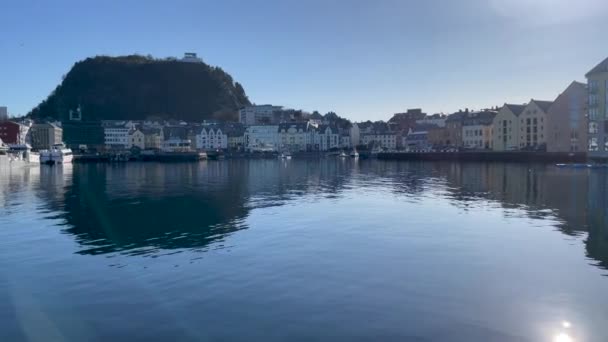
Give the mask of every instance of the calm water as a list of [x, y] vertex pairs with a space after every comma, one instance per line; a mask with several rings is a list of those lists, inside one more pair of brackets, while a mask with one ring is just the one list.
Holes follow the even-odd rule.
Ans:
[[566, 170], [545, 166], [498, 164], [410, 163], [347, 160], [299, 161], [258, 160], [176, 164], [80, 165], [0, 172], [0, 341], [467, 341], [608, 341], [608, 174], [602, 171]]

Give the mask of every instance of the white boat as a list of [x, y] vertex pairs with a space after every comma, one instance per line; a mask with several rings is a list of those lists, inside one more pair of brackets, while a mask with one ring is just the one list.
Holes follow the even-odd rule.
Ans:
[[355, 158], [359, 158], [359, 153], [355, 150], [354, 150], [350, 153], [350, 157]]
[[341, 158], [345, 158], [349, 156], [345, 155], [347, 154], [342, 151], [338, 156]]
[[288, 152], [283, 152], [285, 153], [281, 153], [279, 157], [280, 159], [284, 159], [289, 160], [292, 158], [291, 154]]
[[40, 163], [40, 153], [31, 151], [31, 146], [27, 144], [23, 145], [9, 145], [7, 149], [6, 147], [2, 150], [2, 154], [7, 156], [6, 160], [15, 166], [18, 165], [36, 165]]
[[46, 150], [41, 152], [40, 162], [48, 164], [62, 164], [71, 163], [73, 159], [73, 154], [71, 149], [67, 148], [62, 144], [58, 144], [53, 146], [52, 150]]

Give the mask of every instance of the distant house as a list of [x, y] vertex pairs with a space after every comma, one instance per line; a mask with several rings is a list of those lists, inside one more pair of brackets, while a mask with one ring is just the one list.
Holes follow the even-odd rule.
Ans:
[[274, 125], [254, 125], [246, 128], [244, 135], [244, 145], [246, 150], [251, 152], [256, 151], [277, 151], [280, 143], [279, 139], [278, 126]]
[[463, 147], [471, 149], [492, 149], [493, 143], [493, 121], [498, 112], [486, 110], [485, 111], [475, 112], [470, 112], [464, 115], [462, 121], [462, 133]]
[[151, 150], [157, 150], [161, 149], [164, 138], [163, 129], [155, 127], [146, 127], [141, 130], [144, 135], [144, 149]]
[[329, 125], [320, 125], [315, 131], [312, 140], [313, 150], [322, 151], [328, 151], [332, 149], [338, 149], [340, 146], [340, 136], [336, 127]]
[[6, 144], [12, 144], [23, 145], [27, 143], [28, 133], [31, 127], [28, 125], [12, 121], [2, 121], [0, 124], [0, 139]]
[[526, 107], [526, 105], [508, 104], [505, 103], [501, 109], [497, 113], [493, 121], [494, 134], [493, 135], [493, 151], [502, 151], [519, 150], [519, 117]]
[[548, 129], [547, 128], [547, 114], [549, 109], [553, 102], [551, 101], [542, 101], [532, 99], [519, 116], [519, 127], [518, 138], [520, 149], [541, 149], [546, 147]]
[[433, 124], [417, 124], [407, 132], [409, 133], [404, 137], [402, 137], [403, 141], [402, 145], [409, 151], [415, 151], [428, 150], [433, 146], [429, 140], [429, 131], [430, 131], [439, 127]]
[[549, 109], [547, 114], [547, 152], [586, 152], [588, 147], [588, 126], [586, 113], [587, 105], [587, 90], [585, 84], [578, 82], [572, 82], [565, 91], [558, 96]]
[[463, 145], [462, 128], [462, 124], [464, 116], [468, 114], [468, 110], [460, 111], [452, 114], [447, 117], [445, 122], [446, 126], [446, 145], [450, 147], [460, 147]]
[[193, 63], [201, 63], [203, 62], [201, 58], [198, 57], [196, 53], [190, 52], [186, 52], [180, 61], [182, 62]]
[[224, 149], [228, 148], [228, 137], [226, 133], [222, 131], [222, 128], [218, 125], [210, 125], [206, 126], [203, 126], [195, 137], [196, 144], [196, 148], [204, 150], [219, 149]]
[[275, 106], [268, 104], [266, 105], [256, 105], [248, 106], [244, 107], [239, 110], [239, 123], [246, 125], [274, 125], [279, 123], [280, 116], [275, 113], [282, 111], [283, 107], [279, 106]]
[[279, 139], [280, 143], [279, 148], [282, 151], [286, 151], [297, 152], [306, 151], [311, 149], [312, 132], [309, 128], [309, 123], [293, 123], [291, 124], [281, 124], [278, 126], [279, 132]]
[[127, 147], [130, 148], [136, 147], [142, 150], [145, 149], [145, 135], [141, 130], [137, 129], [131, 129], [129, 132], [129, 142]]
[[130, 145], [130, 132], [134, 129], [134, 125], [130, 122], [126, 121], [121, 121], [107, 120], [102, 122], [104, 133], [104, 140], [106, 148], [111, 149], [127, 149]]

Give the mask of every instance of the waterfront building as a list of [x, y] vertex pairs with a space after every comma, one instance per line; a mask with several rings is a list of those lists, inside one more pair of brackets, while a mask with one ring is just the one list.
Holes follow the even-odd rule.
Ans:
[[30, 129], [30, 125], [16, 122], [12, 121], [4, 121], [0, 123], [0, 139], [6, 144], [10, 144], [23, 145], [27, 143], [28, 133]]
[[228, 148], [234, 150], [240, 150], [244, 149], [245, 144], [244, 143], [244, 138], [245, 128], [243, 124], [237, 123], [225, 123], [225, 128], [224, 132], [225, 132], [227, 136], [227, 140]]
[[280, 142], [279, 141], [278, 126], [274, 125], [254, 125], [246, 128], [244, 135], [244, 146], [247, 151], [277, 151]]
[[353, 123], [349, 130], [350, 144], [354, 147], [355, 147], [360, 144], [360, 129], [358, 124], [357, 123]]
[[430, 145], [434, 148], [445, 148], [450, 146], [449, 136], [448, 131], [445, 125], [441, 127], [435, 124], [429, 124], [427, 138]]
[[280, 124], [278, 127], [280, 144], [279, 149], [282, 151], [298, 152], [310, 150], [311, 146], [311, 142], [313, 134], [313, 130], [309, 130], [309, 123], [293, 123], [291, 124]]
[[195, 136], [196, 148], [205, 150], [216, 149], [224, 149], [228, 148], [228, 137], [226, 133], [217, 125], [208, 125], [201, 128]]
[[275, 117], [276, 112], [282, 111], [283, 107], [279, 106], [275, 106], [269, 104], [265, 105], [258, 105], [248, 106], [244, 107], [239, 110], [239, 122], [245, 125], [268, 125], [275, 124], [279, 123]]
[[312, 141], [313, 149], [319, 151], [328, 151], [334, 149], [338, 149], [340, 146], [340, 136], [336, 127], [329, 125], [320, 125], [313, 133]]
[[448, 146], [457, 148], [463, 146], [462, 129], [462, 125], [463, 117], [468, 114], [468, 109], [465, 111], [460, 111], [452, 114], [447, 117], [445, 122], [446, 124], [446, 133], [447, 137], [446, 141]]
[[508, 104], [505, 103], [501, 109], [497, 113], [493, 121], [494, 134], [493, 135], [493, 151], [508, 151], [517, 150], [520, 148], [519, 141], [519, 117], [526, 107], [526, 105]]
[[586, 85], [576, 81], [571, 83], [565, 91], [559, 95], [548, 110], [547, 121], [547, 152], [586, 152], [588, 147], [587, 103], [587, 92]]
[[161, 149], [163, 140], [164, 142], [163, 132], [162, 128], [154, 127], [147, 127], [142, 129], [142, 133], [144, 134], [144, 149], [151, 150], [156, 150]]
[[191, 140], [187, 139], [183, 139], [176, 137], [172, 137], [162, 142], [161, 148], [163, 152], [187, 152], [191, 151]]
[[145, 135], [141, 130], [137, 129], [131, 129], [129, 132], [128, 140], [129, 139], [127, 148], [128, 147], [130, 149], [134, 147], [136, 147], [142, 150], [145, 149]]
[[493, 125], [492, 127], [493, 121], [497, 113], [494, 111], [485, 110], [480, 112], [469, 112], [464, 115], [462, 121], [462, 138], [464, 147], [470, 149], [492, 149], [493, 141]]
[[526, 106], [519, 116], [519, 127], [518, 136], [519, 148], [525, 150], [529, 149], [540, 150], [546, 149], [547, 135], [547, 113], [553, 101], [542, 101], [532, 99]]
[[407, 135], [402, 138], [403, 142], [402, 143], [403, 147], [408, 151], [426, 151], [430, 149], [431, 145], [428, 138], [429, 130], [430, 129], [437, 126], [434, 125], [424, 124], [418, 124], [409, 130]]
[[59, 144], [63, 142], [63, 129], [60, 127], [52, 123], [40, 123], [32, 125], [29, 133], [30, 137], [31, 145], [33, 149], [38, 150], [51, 149], [54, 145]]
[[376, 133], [366, 134], [362, 135], [362, 141], [364, 145], [368, 145], [373, 144], [374, 146], [378, 146], [384, 149], [393, 150], [397, 149], [397, 133], [393, 132], [380, 132]]
[[587, 100], [588, 110], [588, 141], [589, 157], [593, 159], [600, 159], [604, 160], [608, 159], [608, 66], [608, 57], [586, 74], [588, 98]]
[[345, 149], [349, 149], [357, 145], [351, 145], [351, 139], [349, 134], [341, 134], [340, 139], [340, 148]]
[[67, 147], [73, 150], [81, 149], [98, 150], [105, 148], [105, 140], [104, 129], [100, 121], [90, 121], [68, 120], [63, 122], [62, 121], [63, 136], [63, 140]]
[[106, 121], [102, 121], [104, 132], [104, 141], [106, 148], [111, 149], [127, 149], [130, 144], [130, 140], [129, 138], [131, 130], [135, 128], [131, 123], [124, 121], [120, 121], [108, 120]]

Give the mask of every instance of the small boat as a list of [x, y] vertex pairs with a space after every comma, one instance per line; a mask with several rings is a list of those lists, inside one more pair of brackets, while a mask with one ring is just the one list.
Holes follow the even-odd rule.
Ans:
[[11, 156], [10, 160], [15, 161], [20, 161], [26, 164], [40, 164], [40, 153], [31, 151], [31, 146], [28, 144], [21, 144], [19, 145], [9, 145], [8, 149], [7, 154]]
[[338, 157], [343, 158], [349, 157], [348, 156], [347, 154], [342, 151], [338, 156]]
[[290, 160], [292, 157], [290, 153], [288, 152], [283, 152], [285, 153], [281, 153], [279, 156], [280, 159]]
[[355, 150], [354, 150], [350, 153], [350, 157], [355, 158], [359, 158], [359, 153]]

